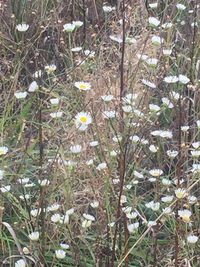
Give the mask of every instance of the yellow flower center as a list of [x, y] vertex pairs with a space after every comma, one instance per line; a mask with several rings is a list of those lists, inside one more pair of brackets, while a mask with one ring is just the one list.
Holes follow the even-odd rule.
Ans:
[[5, 153], [6, 152], [2, 149], [0, 149], [0, 155], [4, 155]]
[[186, 215], [184, 215], [183, 214], [182, 219], [185, 223], [189, 223], [190, 221], [190, 216]]
[[81, 90], [84, 90], [88, 87], [84, 84], [82, 84], [79, 86]]
[[81, 118], [80, 116], [80, 120], [82, 123], [86, 123], [88, 119], [87, 118], [86, 116], [82, 116]]
[[180, 199], [184, 197], [184, 193], [182, 192], [177, 192], [176, 195], [178, 199]]

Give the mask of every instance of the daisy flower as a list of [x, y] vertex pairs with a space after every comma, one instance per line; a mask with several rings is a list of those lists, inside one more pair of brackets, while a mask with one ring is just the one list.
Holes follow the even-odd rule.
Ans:
[[81, 91], [86, 91], [91, 90], [91, 84], [90, 83], [81, 81], [82, 82], [76, 82], [74, 83], [75, 87], [79, 89]]
[[79, 113], [75, 116], [75, 124], [77, 129], [81, 131], [83, 131], [87, 129], [88, 125], [92, 123], [92, 117], [90, 116], [91, 115], [85, 112], [81, 112]]
[[16, 25], [16, 29], [20, 32], [24, 32], [28, 30], [29, 26], [29, 25], [25, 23], [21, 23], [21, 24]]

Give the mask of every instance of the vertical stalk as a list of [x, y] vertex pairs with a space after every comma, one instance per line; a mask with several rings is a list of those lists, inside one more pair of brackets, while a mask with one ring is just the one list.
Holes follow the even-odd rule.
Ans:
[[[120, 75], [120, 108], [119, 112], [120, 114], [119, 131], [122, 136], [122, 144], [120, 147], [119, 163], [118, 166], [119, 172], [120, 186], [120, 190], [118, 198], [117, 210], [116, 219], [115, 230], [113, 240], [112, 252], [111, 263], [111, 267], [114, 267], [115, 255], [115, 251], [117, 239], [117, 235], [120, 223], [121, 217], [121, 198], [123, 191], [125, 175], [125, 163], [126, 153], [124, 148], [125, 146], [125, 142], [124, 141], [125, 137], [123, 136], [124, 130], [124, 125], [123, 118], [124, 116], [122, 106], [122, 99], [124, 95], [124, 70], [125, 50], [125, 0], [123, 0], [122, 5], [122, 29], [123, 39], [121, 51]], [[125, 244], [126, 242], [128, 240], [125, 240]]]
[[[43, 169], [44, 153], [43, 134], [43, 120], [42, 115], [43, 109], [42, 111], [43, 105], [43, 97], [42, 92], [39, 92], [39, 97], [38, 102], [39, 106], [38, 117], [39, 131], [38, 129], [39, 139], [39, 166], [38, 179], [41, 180], [43, 175]], [[41, 234], [40, 253], [39, 258], [40, 256], [40, 261], [43, 265], [44, 264], [45, 246], [45, 210], [44, 212], [45, 205], [44, 196], [45, 198], [44, 189], [46, 187], [42, 187], [41, 185], [40, 190], [39, 207], [41, 210], [40, 218], [41, 230]]]
[[[178, 141], [178, 145], [179, 159], [177, 165], [177, 169], [176, 174], [177, 178], [177, 182], [178, 188], [180, 185], [180, 181], [182, 173], [182, 164], [181, 145], [181, 134], [182, 116], [181, 97], [181, 92], [179, 97], [178, 104]], [[179, 267], [179, 227], [178, 214], [179, 204], [179, 200], [177, 200], [175, 208], [176, 227], [175, 231], [175, 267]]]

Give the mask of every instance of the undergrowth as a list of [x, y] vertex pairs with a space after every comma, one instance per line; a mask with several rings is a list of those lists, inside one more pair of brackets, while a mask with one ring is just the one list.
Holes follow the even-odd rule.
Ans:
[[22, 267], [31, 266], [123, 267], [200, 267], [199, 227], [200, 223], [199, 201], [200, 145], [199, 74], [200, 58], [200, 6], [198, 1], [138, 1], [126, 0], [105, 2], [94, 0], [55, 1], [49, 0], [11, 0], [0, 3], [1, 21], [0, 42], [1, 50], [0, 75], [1, 80], [0, 117], [0, 266]]

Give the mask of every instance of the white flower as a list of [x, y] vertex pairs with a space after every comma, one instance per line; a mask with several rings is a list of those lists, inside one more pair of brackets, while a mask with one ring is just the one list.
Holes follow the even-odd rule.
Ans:
[[141, 141], [141, 144], [145, 145], [149, 144], [149, 141], [146, 139], [143, 138], [139, 141]]
[[133, 233], [137, 230], [139, 226], [139, 222], [135, 222], [137, 223], [129, 224], [127, 226], [129, 233]]
[[120, 203], [121, 205], [127, 202], [127, 197], [125, 195], [121, 195]]
[[107, 164], [105, 162], [98, 164], [99, 165], [95, 168], [98, 170], [99, 170], [99, 171], [107, 168]]
[[180, 94], [176, 92], [172, 91], [171, 93], [170, 91], [170, 97], [174, 99], [174, 100], [178, 100], [180, 96]]
[[168, 179], [164, 178], [162, 180], [162, 184], [166, 186], [172, 185], [171, 184], [172, 182]]
[[135, 170], [134, 169], [134, 173], [133, 171], [134, 176], [140, 179], [143, 179], [144, 177], [145, 176], [141, 173]]
[[172, 211], [171, 207], [167, 207], [165, 208], [161, 211], [165, 214], [169, 214], [168, 215], [172, 213]]
[[70, 246], [68, 244], [64, 243], [60, 243], [61, 248], [64, 249], [69, 249]]
[[151, 38], [152, 44], [157, 45], [161, 45], [164, 41], [164, 39], [159, 36], [154, 36]]
[[198, 237], [192, 234], [187, 237], [187, 242], [191, 244], [195, 244], [198, 240]]
[[29, 86], [28, 91], [31, 92], [36, 92], [34, 91], [38, 90], [39, 87], [36, 81], [33, 81]]
[[124, 207], [123, 206], [122, 210], [125, 214], [130, 213], [132, 211], [132, 207], [128, 206]]
[[11, 187], [9, 184], [8, 186], [4, 186], [0, 188], [0, 190], [2, 193], [6, 193], [10, 191]]
[[83, 81], [79, 82], [75, 82], [75, 84], [74, 84], [76, 88], [77, 88], [81, 91], [86, 91], [91, 90], [91, 84], [87, 82], [81, 82]]
[[112, 95], [103, 95], [105, 96], [101, 96], [102, 100], [106, 102], [112, 101], [114, 98], [114, 96]]
[[198, 149], [200, 146], [200, 141], [196, 141], [198, 142], [193, 142], [192, 144], [193, 148]]
[[29, 188], [35, 186], [35, 184], [33, 183], [29, 183], [24, 185], [26, 186], [24, 187]]
[[156, 153], [157, 152], [159, 148], [158, 147], [154, 145], [150, 145], [149, 148], [149, 149], [152, 153]]
[[166, 76], [163, 81], [170, 84], [173, 83], [175, 83], [179, 81], [179, 78], [176, 76]]
[[190, 222], [190, 218], [192, 214], [193, 213], [189, 210], [185, 209], [186, 210], [178, 210], [178, 214], [185, 223], [189, 223]]
[[95, 221], [95, 217], [92, 215], [84, 213], [83, 216], [86, 220], [91, 221]]
[[26, 267], [26, 262], [22, 259], [19, 260], [15, 262], [15, 267]]
[[172, 49], [163, 49], [163, 54], [167, 56], [171, 55], [172, 51]]
[[121, 37], [117, 35], [110, 35], [110, 37], [109, 35], [110, 39], [114, 41], [119, 43], [120, 45], [123, 41], [122, 37]]
[[28, 30], [29, 26], [28, 24], [24, 23], [16, 25], [16, 29], [20, 32], [24, 32]]
[[156, 17], [149, 17], [148, 21], [149, 21], [150, 26], [155, 27], [159, 26], [160, 22]]
[[139, 60], [144, 60], [144, 61], [148, 59], [148, 56], [144, 54], [139, 54], [138, 52], [137, 56]]
[[74, 208], [72, 208], [68, 209], [65, 213], [65, 215], [72, 215], [74, 212]]
[[153, 83], [147, 80], [143, 79], [142, 78], [142, 83], [147, 86], [153, 89], [157, 88], [155, 87], [157, 86]]
[[85, 56], [87, 56], [89, 58], [94, 58], [95, 54], [95, 51], [85, 50], [84, 51]]
[[56, 203], [52, 204], [51, 206], [47, 207], [47, 211], [57, 211], [59, 209], [60, 205]]
[[34, 78], [40, 78], [42, 76], [42, 72], [43, 71], [40, 70], [36, 71], [33, 75]]
[[75, 47], [70, 50], [73, 52], [80, 52], [82, 49], [82, 47]]
[[129, 113], [133, 111], [133, 107], [130, 105], [125, 105], [127, 106], [122, 106], [122, 108], [125, 113]]
[[60, 219], [59, 223], [64, 224], [69, 224], [69, 218], [70, 220], [69, 215], [65, 214], [65, 215], [60, 217]]
[[164, 97], [163, 96], [162, 101], [164, 105], [165, 106], [171, 109], [171, 108], [175, 107], [174, 106], [170, 101], [168, 98]]
[[57, 213], [56, 213], [51, 216], [51, 220], [53, 223], [57, 223], [60, 222], [61, 218], [61, 215]]
[[137, 99], [137, 96], [139, 95], [130, 93], [128, 94], [124, 97], [123, 96], [123, 101], [127, 104], [131, 105], [135, 103], [135, 99]]
[[40, 232], [36, 231], [34, 232], [33, 232], [30, 234], [28, 236], [31, 241], [38, 241], [39, 239], [39, 233]]
[[189, 205], [190, 204], [195, 204], [197, 201], [197, 197], [193, 196], [188, 196]]
[[126, 37], [125, 40], [126, 43], [130, 45], [133, 44], [135, 44], [137, 42], [135, 38], [133, 37]]
[[178, 154], [178, 151], [172, 150], [168, 150], [166, 151], [167, 155], [171, 158], [175, 158]]
[[178, 10], [182, 10], [182, 11], [186, 9], [186, 6], [182, 4], [178, 3], [176, 6]]
[[156, 178], [155, 178], [152, 177], [147, 179], [151, 182], [156, 182]]
[[72, 24], [77, 28], [81, 27], [83, 24], [83, 22], [81, 21], [73, 21]]
[[63, 25], [63, 31], [69, 32], [73, 32], [75, 30], [76, 26], [74, 24], [70, 23], [67, 23]]
[[112, 150], [111, 152], [110, 150], [110, 156], [113, 157], [117, 156], [118, 153], [116, 151]]
[[4, 147], [0, 147], [0, 156], [3, 155], [7, 154], [7, 153], [9, 149], [7, 147], [3, 146]]
[[26, 98], [28, 93], [26, 92], [18, 92], [20, 91], [14, 93], [14, 94], [17, 99], [25, 99]]
[[86, 165], [90, 166], [91, 165], [95, 162], [93, 161], [95, 160], [91, 159], [87, 161], [86, 160]]
[[147, 64], [153, 67], [157, 66], [158, 62], [158, 59], [154, 58], [148, 58], [146, 61]]
[[170, 22], [165, 22], [167, 23], [162, 24], [162, 28], [164, 29], [168, 29], [172, 27], [174, 25]]
[[65, 251], [60, 249], [61, 250], [56, 250], [55, 252], [57, 260], [58, 259], [64, 259], [66, 255], [66, 252]]
[[200, 155], [200, 150], [195, 150], [197, 151], [193, 150], [191, 152], [192, 157], [199, 157]]
[[145, 116], [143, 115], [145, 114], [140, 111], [140, 110], [134, 109], [133, 112], [136, 116], [141, 117]]
[[135, 135], [134, 136], [130, 136], [129, 140], [130, 139], [133, 143], [138, 143], [140, 140], [139, 136]]
[[55, 118], [59, 118], [62, 117], [63, 113], [62, 111], [60, 111], [51, 113], [50, 114], [51, 117], [57, 119]]
[[108, 226], [112, 228], [115, 224], [115, 222], [110, 222], [112, 223], [108, 223]]
[[71, 146], [70, 149], [71, 152], [76, 154], [81, 152], [82, 148], [82, 146], [80, 145], [73, 145], [75, 146]]
[[185, 197], [186, 195], [186, 190], [182, 188], [179, 188], [175, 190], [175, 194], [178, 199], [181, 199]]
[[92, 201], [94, 202], [90, 203], [90, 206], [95, 209], [96, 208], [100, 207], [99, 206], [99, 201]]
[[4, 171], [2, 170], [0, 170], [0, 180], [2, 180], [4, 175]]
[[199, 130], [200, 128], [200, 120], [198, 120], [196, 121], [197, 127]]
[[158, 177], [162, 175], [163, 173], [164, 172], [160, 169], [153, 169], [149, 171], [150, 175], [152, 175], [154, 177]]
[[53, 64], [45, 66], [45, 69], [48, 74], [50, 74], [54, 72], [57, 68], [55, 64]]
[[145, 204], [146, 207], [152, 209], [154, 211], [155, 211], [159, 210], [160, 206], [160, 204], [161, 203], [152, 201], [150, 202]]
[[41, 213], [41, 209], [34, 209], [30, 211], [31, 216], [36, 217]]
[[149, 108], [151, 112], [159, 112], [160, 111], [160, 107], [158, 105], [154, 104], [149, 104]]
[[103, 114], [104, 118], [109, 119], [117, 117], [116, 116], [116, 111], [104, 111]]
[[93, 147], [94, 147], [98, 146], [99, 142], [97, 141], [92, 141], [91, 143], [90, 141], [90, 146]]
[[129, 212], [131, 213], [127, 213], [126, 216], [128, 219], [134, 219], [138, 216], [137, 212]]
[[38, 180], [39, 185], [43, 187], [44, 186], [48, 186], [50, 183], [51, 182], [47, 179], [42, 179], [44, 180]]
[[166, 197], [161, 197], [161, 201], [165, 203], [169, 203], [172, 202], [172, 201], [174, 197], [172, 196], [164, 196]]
[[52, 98], [51, 100], [50, 98], [50, 103], [53, 105], [58, 105], [59, 103], [59, 98]]
[[150, 221], [148, 222], [147, 223], [148, 228], [149, 227], [156, 226], [157, 225], [156, 221]]
[[187, 76], [180, 74], [178, 77], [180, 83], [185, 84], [189, 83], [190, 81], [190, 80]]
[[87, 228], [91, 226], [92, 222], [91, 220], [83, 220], [82, 222], [82, 226], [83, 228]]
[[26, 200], [30, 199], [30, 195], [28, 194], [24, 194], [26, 195], [21, 195], [18, 197], [22, 200]]
[[23, 252], [25, 255], [30, 254], [30, 250], [26, 247], [23, 247]]
[[200, 171], [200, 164], [192, 164], [192, 170], [190, 170], [194, 173], [199, 173]]
[[114, 9], [115, 11], [115, 7], [110, 6], [106, 5], [102, 5], [104, 6], [102, 8], [105, 13], [109, 13], [113, 11]]
[[158, 136], [164, 138], [172, 138], [173, 136], [171, 131], [159, 130], [155, 130], [157, 131], [153, 131], [152, 130], [151, 135], [156, 136]]
[[189, 130], [189, 126], [181, 126], [181, 131], [186, 132]]
[[149, 7], [153, 9], [157, 8], [158, 7], [158, 3], [156, 2], [152, 3], [149, 3]]
[[92, 119], [90, 115], [91, 114], [89, 114], [85, 112], [82, 112], [78, 113], [75, 117], [75, 124], [77, 129], [78, 127], [78, 130], [83, 131], [87, 129], [88, 125], [92, 123]]

